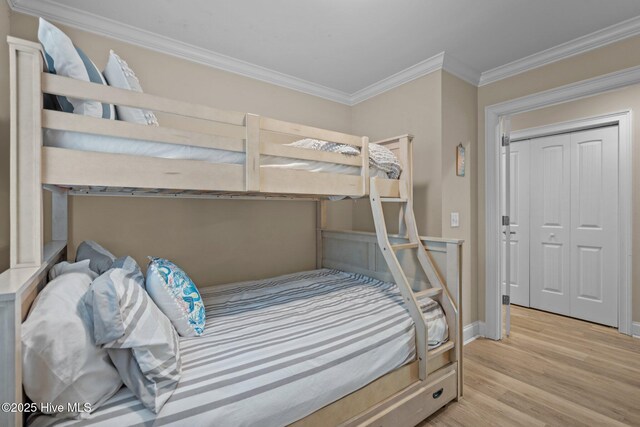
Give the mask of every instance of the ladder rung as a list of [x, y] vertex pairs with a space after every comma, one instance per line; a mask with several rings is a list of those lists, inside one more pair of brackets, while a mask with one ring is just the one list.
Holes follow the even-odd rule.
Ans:
[[417, 292], [414, 293], [415, 298], [419, 300], [420, 299], [426, 297], [431, 297], [439, 295], [442, 291], [442, 288], [438, 288], [435, 287]]
[[441, 354], [454, 348], [455, 344], [453, 341], [449, 341], [432, 350], [428, 350], [428, 358], [432, 358], [441, 355]]
[[402, 203], [406, 203], [408, 199], [404, 198], [394, 198], [384, 197], [380, 197], [380, 201], [383, 202], [389, 202]]
[[411, 249], [418, 248], [419, 244], [417, 243], [405, 243], [401, 244], [391, 245], [392, 249], [395, 251], [397, 251], [407, 249]]

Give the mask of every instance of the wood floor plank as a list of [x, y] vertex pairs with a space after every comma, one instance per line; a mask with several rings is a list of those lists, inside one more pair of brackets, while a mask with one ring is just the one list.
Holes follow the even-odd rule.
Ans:
[[640, 340], [621, 335], [615, 329], [549, 313], [518, 307], [512, 307], [512, 334], [501, 342], [479, 339], [465, 347], [465, 396], [458, 402], [451, 403], [423, 422], [420, 426], [619, 426], [640, 426]]
[[566, 338], [572, 340], [588, 341], [592, 344], [601, 347], [605, 347], [609, 350], [613, 348], [627, 351], [636, 352], [640, 349], [640, 344], [637, 339], [619, 334], [616, 329], [548, 313], [538, 312], [550, 317], [544, 320], [539, 317], [534, 317], [530, 315], [522, 316], [518, 311], [527, 309], [518, 308], [514, 311], [519, 314], [512, 316], [512, 325], [527, 331], [534, 330], [537, 332], [551, 332], [551, 335], [561, 338]]
[[[590, 402], [591, 407], [596, 407], [598, 411], [614, 419], [621, 420], [627, 419], [634, 421], [635, 425], [640, 425], [640, 415], [637, 404], [640, 400], [639, 389], [615, 381], [601, 374], [597, 371], [585, 371], [557, 360], [530, 354], [523, 350], [507, 344], [498, 343], [502, 351], [496, 353], [492, 348], [495, 343], [484, 340], [479, 340], [470, 353], [466, 360], [472, 359], [487, 367], [491, 367], [503, 373], [510, 375], [517, 375], [525, 382], [561, 396], [565, 396], [576, 403], [585, 402]], [[634, 401], [636, 396], [639, 400]]]
[[610, 363], [605, 357], [595, 357], [583, 352], [577, 352], [555, 344], [546, 343], [542, 340], [530, 337], [525, 334], [519, 334], [511, 337], [507, 345], [514, 346], [534, 354], [544, 357], [549, 357], [555, 360], [582, 370], [596, 372], [607, 377], [625, 384], [636, 387], [640, 387], [640, 360], [638, 366]]
[[516, 407], [532, 416], [536, 416], [550, 424], [571, 425], [582, 425], [593, 426], [595, 422], [600, 425], [614, 425], [621, 426], [625, 425], [588, 408], [556, 395], [551, 394], [546, 391], [490, 369], [485, 369], [472, 365], [467, 371], [467, 381], [472, 382], [484, 383], [487, 388], [483, 389], [481, 385], [476, 388], [486, 392], [503, 402], [508, 401], [512, 406]]
[[519, 333], [526, 336], [536, 338], [572, 350], [581, 351], [594, 357], [607, 360], [611, 363], [616, 363], [624, 367], [634, 367], [638, 365], [629, 362], [637, 357], [640, 348], [635, 352], [597, 343], [589, 339], [576, 336], [572, 337], [568, 336], [557, 337], [558, 334], [540, 333], [529, 331], [524, 332], [519, 331], [514, 334]]

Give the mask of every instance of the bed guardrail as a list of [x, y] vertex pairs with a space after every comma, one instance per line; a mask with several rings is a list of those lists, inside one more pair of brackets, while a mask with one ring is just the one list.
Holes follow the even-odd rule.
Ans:
[[[16, 78], [12, 84], [12, 115], [18, 124], [15, 139], [19, 149], [29, 143], [31, 152], [22, 154], [42, 163], [41, 183], [52, 185], [183, 189], [225, 192], [362, 196], [368, 193], [368, 138], [302, 125], [252, 114], [222, 110], [213, 107], [81, 81], [43, 72], [43, 61], [40, 45], [9, 36], [12, 75]], [[42, 146], [42, 136], [37, 132], [40, 128], [223, 150], [246, 154], [244, 164], [211, 163], [188, 160], [174, 160], [73, 150]], [[91, 117], [43, 109], [42, 94], [63, 96], [151, 110], [170, 117], [163, 126], [150, 126]], [[360, 176], [340, 172], [322, 173], [291, 169], [261, 168], [261, 156], [274, 156], [356, 167], [360, 169]], [[282, 145], [300, 138], [311, 138], [351, 145], [360, 149], [360, 155], [350, 156]], [[41, 148], [42, 154], [35, 153], [37, 147]], [[135, 174], [131, 170], [143, 169]]]

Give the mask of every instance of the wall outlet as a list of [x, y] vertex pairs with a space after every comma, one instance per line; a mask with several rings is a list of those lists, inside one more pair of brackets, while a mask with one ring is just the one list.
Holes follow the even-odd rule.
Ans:
[[457, 212], [451, 212], [450, 219], [450, 223], [452, 228], [456, 228], [460, 226], [459, 221], [459, 213]]

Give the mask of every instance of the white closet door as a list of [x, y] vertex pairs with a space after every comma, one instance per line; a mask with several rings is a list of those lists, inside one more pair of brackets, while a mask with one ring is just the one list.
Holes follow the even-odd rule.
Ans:
[[571, 301], [570, 271], [571, 249], [570, 240], [571, 236], [570, 193], [571, 189], [570, 158], [571, 136], [566, 134], [533, 139], [530, 143], [531, 165], [531, 194], [530, 299], [531, 307], [567, 315], [571, 315], [570, 305]]
[[571, 263], [571, 287], [572, 291], [571, 312], [572, 316], [612, 326], [618, 326], [618, 271], [617, 267], [618, 255], [617, 237], [618, 233], [618, 126], [610, 127], [578, 132], [571, 134], [572, 182], [571, 194], [572, 238]]
[[[510, 243], [511, 251], [510, 255], [511, 303], [529, 307], [529, 203], [530, 199], [529, 190], [529, 151], [530, 140], [510, 143], [510, 213], [511, 239]], [[502, 239], [502, 256], [505, 260], [505, 236], [503, 232]], [[503, 262], [502, 283], [504, 289], [505, 285], [504, 278], [505, 274]], [[505, 202], [503, 199], [503, 207]]]

